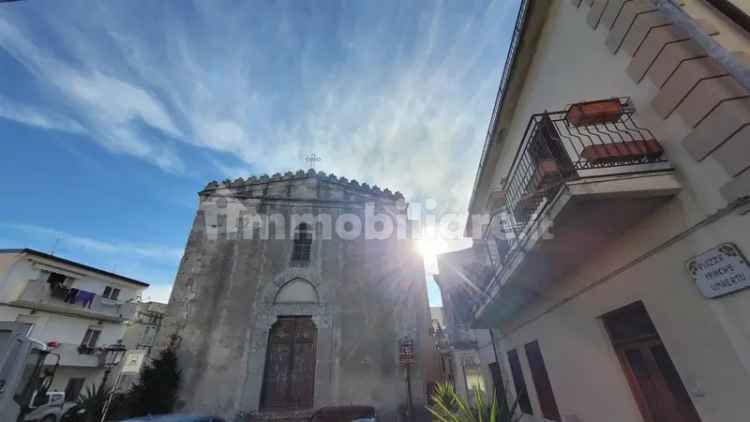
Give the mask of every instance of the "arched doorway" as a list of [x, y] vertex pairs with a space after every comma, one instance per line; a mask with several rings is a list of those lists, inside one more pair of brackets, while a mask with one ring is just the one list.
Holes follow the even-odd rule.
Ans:
[[317, 330], [311, 318], [304, 316], [288, 316], [280, 317], [270, 330], [269, 335], [260, 406], [262, 410], [279, 410], [304, 409], [313, 407], [314, 388], [316, 357], [316, 344]]

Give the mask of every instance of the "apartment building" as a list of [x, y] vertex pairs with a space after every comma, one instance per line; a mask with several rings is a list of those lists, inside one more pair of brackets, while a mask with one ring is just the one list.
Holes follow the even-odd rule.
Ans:
[[652, 422], [693, 421], [713, 422], [746, 421], [750, 412], [750, 296], [750, 268], [745, 257], [750, 251], [750, 144], [748, 140], [750, 117], [749, 21], [745, 3], [723, 0], [595, 0], [535, 1], [523, 1], [469, 206], [471, 214], [491, 215], [490, 225], [477, 226], [470, 218], [466, 231], [480, 238], [477, 255], [493, 268], [491, 278], [475, 280], [478, 303], [468, 301], [474, 328], [493, 328], [503, 373], [527, 420]]
[[[148, 364], [150, 359], [157, 358], [159, 350], [156, 346], [156, 344], [166, 312], [167, 304], [158, 302], [149, 301], [137, 303], [135, 315], [131, 320], [126, 322], [126, 328], [123, 336], [122, 343], [127, 350], [142, 350], [145, 357], [144, 363]], [[128, 391], [133, 384], [137, 382], [139, 378], [139, 374], [121, 374], [118, 390], [124, 392]]]
[[46, 361], [46, 365], [54, 365], [59, 355], [59, 367], [49, 391], [65, 391], [67, 400], [73, 400], [88, 384], [99, 383], [104, 372], [102, 348], [118, 343], [124, 336], [126, 327], [125, 322], [134, 318], [139, 297], [148, 284], [143, 282], [31, 249], [1, 249], [0, 254], [0, 321], [15, 321], [28, 323], [28, 336], [53, 346], [54, 352]]
[[440, 344], [441, 370], [442, 380], [451, 383], [458, 394], [467, 399], [473, 400], [473, 394], [477, 390], [488, 396], [503, 388], [489, 329], [471, 329], [473, 307], [466, 304], [477, 305], [479, 292], [474, 285], [475, 281], [491, 276], [490, 268], [477, 260], [478, 252], [473, 248], [461, 250], [438, 255], [437, 259], [439, 272], [434, 278], [440, 289], [443, 303], [440, 319], [443, 340]]
[[128, 350], [135, 349], [146, 350], [149, 357], [154, 348], [157, 337], [161, 328], [162, 322], [166, 312], [167, 304], [158, 302], [148, 301], [150, 302], [141, 302], [136, 305], [136, 310], [134, 318], [126, 323], [127, 327], [123, 339], [123, 343]]

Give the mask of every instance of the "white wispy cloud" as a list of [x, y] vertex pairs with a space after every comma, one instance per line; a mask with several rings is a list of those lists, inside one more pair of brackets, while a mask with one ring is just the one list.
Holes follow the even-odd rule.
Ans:
[[47, 110], [39, 109], [15, 102], [1, 95], [0, 96], [0, 118], [3, 118], [16, 121], [27, 125], [39, 127], [44, 129], [55, 130], [72, 133], [83, 134], [86, 132], [84, 127], [74, 120], [62, 115]]
[[182, 258], [183, 249], [167, 247], [158, 245], [149, 245], [129, 243], [119, 243], [104, 241], [84, 236], [77, 235], [58, 230], [36, 225], [24, 224], [0, 223], [0, 227], [24, 232], [32, 236], [41, 237], [48, 240], [48, 245], [56, 245], [57, 250], [65, 250], [73, 252], [92, 252], [110, 255], [117, 255], [125, 261], [129, 258], [147, 258], [152, 260], [174, 264]]
[[[404, 192], [408, 198], [435, 198], [443, 211], [464, 210], [469, 196], [518, 2], [466, 3], [427, 2], [421, 4], [342, 2], [335, 10], [281, 2], [268, 11], [255, 5], [215, 2], [166, 2], [148, 11], [153, 20], [143, 21], [142, 10], [128, 3], [70, 2], [65, 7], [43, 12], [45, 29], [61, 41], [56, 49], [44, 43], [39, 24], [20, 12], [0, 19], [0, 46], [47, 86], [48, 91], [63, 97], [57, 106], [67, 108], [91, 139], [112, 150], [141, 158], [173, 173], [185, 171], [186, 144], [214, 154], [216, 178], [235, 177], [250, 169], [256, 172], [276, 172], [304, 167], [304, 155], [314, 152], [323, 157], [320, 169]], [[16, 112], [14, 120], [41, 127], [66, 127], [57, 120], [25, 118]], [[143, 131], [143, 126], [155, 130], [158, 136]], [[180, 10], [190, 10], [189, 20]]]
[[[171, 136], [178, 136], [179, 132], [171, 118], [157, 99], [143, 88], [83, 66], [77, 67], [61, 59], [51, 50], [35, 43], [31, 34], [22, 32], [17, 25], [0, 15], [0, 46], [40, 80], [48, 85], [50, 97], [43, 98], [62, 97], [62, 104], [57, 106], [76, 114], [85, 128], [76, 131], [87, 133], [91, 139], [114, 151], [129, 154], [153, 163], [167, 171], [182, 172], [183, 164], [172, 148], [166, 145], [146, 140], [138, 125], [142, 122]], [[7, 112], [2, 116], [26, 124], [49, 129], [51, 122], [61, 123], [52, 113], [42, 118], [40, 111], [31, 113], [33, 105], [23, 104], [17, 107], [27, 113]], [[59, 126], [55, 129], [76, 127], [67, 125]]]

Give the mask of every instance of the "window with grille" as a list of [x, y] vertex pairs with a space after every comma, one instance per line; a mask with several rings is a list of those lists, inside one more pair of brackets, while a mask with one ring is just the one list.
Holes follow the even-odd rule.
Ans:
[[106, 286], [104, 291], [102, 295], [103, 298], [105, 298], [113, 300], [117, 300], [119, 296], [120, 290], [119, 288], [113, 288], [109, 286]]
[[92, 353], [94, 349], [97, 345], [98, 340], [101, 334], [101, 330], [94, 328], [88, 328], [86, 332], [79, 348], [79, 352], [84, 353]]
[[310, 227], [307, 223], [302, 223], [297, 226], [294, 235], [294, 241], [292, 257], [292, 262], [296, 264], [303, 264], [309, 262], [310, 260], [312, 241], [312, 232]]

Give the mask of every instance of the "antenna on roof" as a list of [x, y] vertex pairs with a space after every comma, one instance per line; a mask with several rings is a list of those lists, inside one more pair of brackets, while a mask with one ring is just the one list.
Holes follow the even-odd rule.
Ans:
[[309, 168], [314, 169], [315, 169], [315, 163], [320, 161], [323, 159], [314, 153], [311, 154], [307, 155], [305, 158], [306, 163], [307, 163]]
[[54, 256], [58, 245], [59, 243], [60, 239], [59, 237], [55, 239], [55, 242], [50, 252], [50, 255]]

